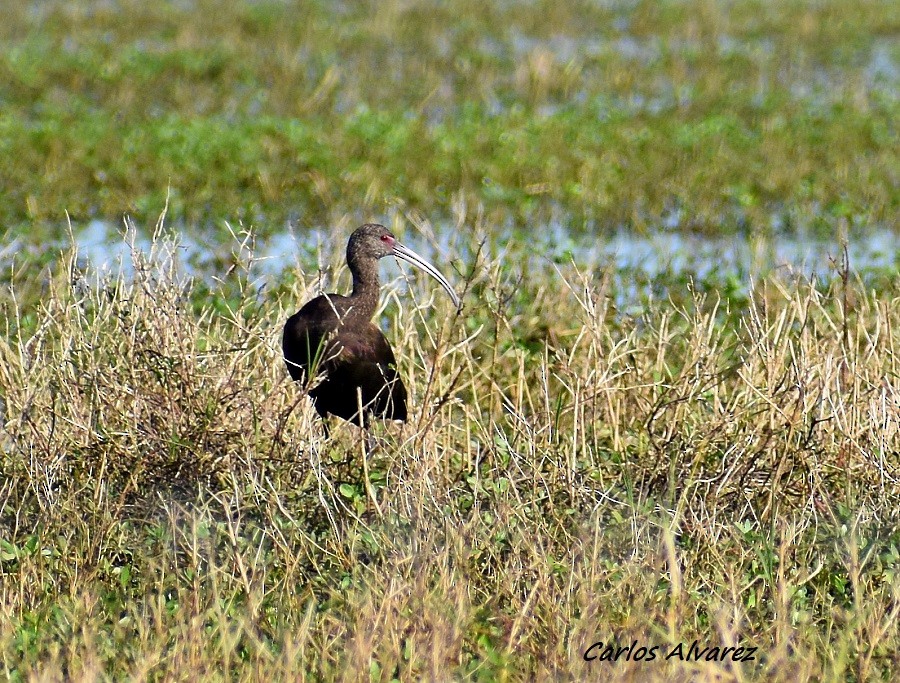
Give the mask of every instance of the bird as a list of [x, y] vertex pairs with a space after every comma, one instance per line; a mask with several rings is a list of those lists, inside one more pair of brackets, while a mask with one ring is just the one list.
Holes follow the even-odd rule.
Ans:
[[379, 293], [378, 260], [391, 255], [408, 262], [432, 276], [446, 290], [458, 311], [462, 303], [448, 280], [431, 264], [413, 251], [401, 245], [385, 226], [367, 222], [353, 232], [348, 240], [346, 258], [353, 280], [351, 295], [328, 293], [313, 298], [285, 322], [282, 340], [283, 357], [292, 380], [313, 386], [308, 392], [328, 434], [327, 420], [331, 414], [368, 430], [370, 418], [400, 421], [407, 420], [407, 390], [397, 370], [396, 359], [388, 340], [372, 320], [378, 305]]

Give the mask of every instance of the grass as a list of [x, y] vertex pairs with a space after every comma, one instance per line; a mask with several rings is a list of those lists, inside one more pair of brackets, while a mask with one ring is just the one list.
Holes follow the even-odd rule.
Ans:
[[[634, 318], [614, 309], [611, 271], [545, 262], [514, 279], [504, 264], [530, 253], [528, 241], [486, 247], [478, 261], [466, 262], [468, 309], [454, 319], [449, 303], [424, 280], [412, 283], [410, 295], [389, 295], [381, 315], [410, 387], [414, 409], [409, 425], [376, 427], [380, 448], [366, 457], [356, 428], [344, 424], [325, 442], [312, 409], [287, 379], [277, 346], [282, 320], [321, 285], [308, 266], [259, 295], [260, 274], [248, 234], [234, 244], [234, 268], [215, 282], [186, 279], [172, 235], [163, 229], [148, 252], [134, 251], [132, 275], [81, 272], [72, 250], [51, 270], [41, 302], [26, 311], [9, 290], [1, 300], [8, 323], [0, 345], [4, 430], [0, 559], [0, 668], [12, 680], [348, 679], [358, 680], [602, 678], [608, 680], [889, 680], [899, 665], [900, 535], [898, 508], [897, 280], [888, 273], [870, 289], [847, 266], [820, 283], [774, 274], [756, 283], [737, 317], [727, 298], [689, 293]], [[594, 642], [636, 642], [661, 649], [655, 662], [587, 661], [582, 656]], [[696, 639], [702, 647], [757, 647], [753, 662], [690, 662], [663, 655]], [[460, 235], [486, 230], [477, 218], [460, 216]], [[344, 269], [334, 273], [335, 289], [348, 285]]]
[[[891, 681], [900, 669], [900, 418], [897, 266], [857, 268], [836, 241], [897, 225], [897, 3], [788, 2], [434, 3], [379, 2], [117, 3], [11, 3], [0, 22], [0, 226], [0, 611], [0, 675], [13, 681], [164, 680], [576, 680]], [[458, 314], [428, 279], [390, 279], [377, 320], [396, 351], [410, 394], [410, 423], [375, 426], [373, 453], [351, 425], [336, 425], [327, 440], [307, 399], [288, 380], [278, 344], [283, 321], [316, 292], [348, 289], [343, 240], [353, 227], [373, 217], [440, 256], [467, 303]], [[754, 263], [735, 269], [618, 271], [580, 246], [621, 228], [748, 235]], [[814, 278], [769, 262], [771, 233], [832, 238], [833, 269]], [[77, 242], [87, 220], [117, 225], [126, 213], [125, 263], [106, 271], [79, 253]], [[272, 245], [288, 245], [286, 226], [297, 239], [287, 267], [263, 261]], [[756, 649], [748, 662], [709, 656], [737, 647]], [[307, 233], [327, 225], [318, 248]]]
[[96, 2], [21, 4], [7, 12], [0, 34], [6, 48], [0, 60], [0, 149], [9, 167], [0, 180], [0, 222], [21, 235], [57, 235], [67, 212], [79, 223], [93, 217], [116, 221], [126, 212], [149, 224], [168, 193], [171, 217], [191, 228], [240, 219], [265, 234], [282, 229], [286, 221], [322, 225], [348, 213], [377, 213], [397, 205], [450, 219], [454, 201], [481, 204], [495, 221], [533, 226], [560, 212], [573, 227], [600, 233], [623, 226], [641, 230], [656, 226], [675, 208], [688, 217], [680, 228], [711, 233], [805, 227], [830, 236], [841, 219], [860, 227], [894, 223], [897, 215], [896, 118], [897, 9], [884, 0], [856, 3], [851, 13], [842, 2], [733, 3], [697, 2], [578, 3], [562, 8], [549, 1], [489, 8], [480, 3], [292, 3], [272, 1], [223, 7], [206, 2], [153, 6], [130, 0], [113, 5]]

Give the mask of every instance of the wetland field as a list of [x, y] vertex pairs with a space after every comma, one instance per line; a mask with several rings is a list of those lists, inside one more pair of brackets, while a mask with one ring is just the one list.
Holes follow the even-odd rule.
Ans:
[[[900, 681], [900, 5], [886, 0], [512, 2], [373, 2], [30, 0], [4, 6], [0, 38], [0, 678], [17, 681], [365, 680]], [[344, 253], [349, 232], [367, 220], [380, 222], [446, 273], [464, 302], [459, 311], [429, 278], [384, 259], [378, 323], [393, 347], [410, 395], [409, 421], [372, 426], [372, 449], [354, 425], [333, 423], [327, 439], [310, 402], [288, 379], [279, 338], [284, 320], [317, 293], [351, 288]]]

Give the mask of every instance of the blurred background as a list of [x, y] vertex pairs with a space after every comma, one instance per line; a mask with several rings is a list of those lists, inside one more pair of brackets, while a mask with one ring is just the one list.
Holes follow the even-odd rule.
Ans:
[[64, 237], [67, 213], [77, 233], [97, 220], [117, 228], [128, 213], [139, 226], [152, 225], [168, 202], [167, 223], [196, 238], [225, 234], [225, 220], [265, 236], [406, 214], [425, 215], [435, 225], [454, 223], [464, 209], [492, 228], [544, 233], [548, 225], [568, 236], [661, 231], [701, 234], [799, 234], [832, 239], [844, 227], [858, 234], [896, 228], [898, 204], [897, 138], [900, 7], [890, 0], [749, 2], [679, 1], [531, 2], [290, 2], [275, 0], [225, 4], [206, 0], [148, 3], [131, 0], [63, 2], [4, 2], [0, 59], [0, 224], [5, 235], [43, 244]]

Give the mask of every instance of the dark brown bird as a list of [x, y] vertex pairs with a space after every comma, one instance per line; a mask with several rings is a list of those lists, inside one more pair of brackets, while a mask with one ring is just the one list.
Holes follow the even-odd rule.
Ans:
[[405, 260], [434, 277], [448, 293], [458, 309], [460, 301], [448, 281], [436, 268], [414, 252], [401, 245], [386, 227], [376, 224], [365, 224], [353, 232], [348, 242], [346, 258], [354, 282], [351, 295], [323, 294], [308, 302], [286, 322], [283, 333], [283, 354], [292, 379], [304, 382], [322, 375], [322, 380], [309, 391], [317, 411], [324, 419], [332, 414], [367, 428], [370, 417], [405, 421], [407, 417], [407, 391], [397, 371], [395, 356], [385, 336], [371, 321], [377, 308], [379, 295], [378, 260], [389, 255]]

